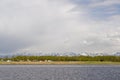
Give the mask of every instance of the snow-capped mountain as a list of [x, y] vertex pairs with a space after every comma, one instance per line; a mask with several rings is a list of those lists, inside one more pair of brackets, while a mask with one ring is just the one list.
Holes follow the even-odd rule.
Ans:
[[120, 56], [120, 52], [117, 52], [113, 55], [117, 56]]
[[6, 54], [0, 54], [0, 57], [4, 57], [9, 56], [9, 57], [14, 56], [19, 56], [17, 55], [24, 56], [120, 56], [120, 52], [112, 53], [94, 53], [82, 52], [78, 53], [72, 52], [58, 53], [52, 52], [54, 53], [50, 53], [38, 52], [35, 53], [31, 52], [19, 52], [21, 53], [8, 54], [4, 55]]

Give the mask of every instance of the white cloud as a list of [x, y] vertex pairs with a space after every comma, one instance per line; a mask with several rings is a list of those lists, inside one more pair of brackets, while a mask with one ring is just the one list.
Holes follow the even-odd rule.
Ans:
[[[0, 45], [1, 43], [0, 48], [1, 53], [11, 53], [17, 51], [21, 51], [28, 50], [32, 52], [40, 52], [38, 51], [47, 52], [88, 52], [106, 52], [117, 51], [119, 50], [117, 45], [118, 43], [114, 41], [109, 40], [109, 38], [105, 36], [109, 34], [111, 34], [109, 33], [120, 32], [119, 23], [120, 18], [111, 16], [107, 20], [109, 21], [101, 20], [95, 21], [90, 17], [89, 16], [86, 9], [84, 11], [84, 8], [73, 3], [69, 0], [18, 0], [13, 0], [9, 1], [1, 0], [0, 3]], [[75, 9], [79, 7], [79, 10]]]

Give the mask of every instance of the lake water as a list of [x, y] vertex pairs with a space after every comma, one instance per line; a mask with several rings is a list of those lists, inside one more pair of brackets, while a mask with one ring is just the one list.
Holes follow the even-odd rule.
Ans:
[[116, 65], [117, 66], [113, 65], [115, 66], [109, 65], [0, 65], [0, 80], [120, 80], [120, 66]]

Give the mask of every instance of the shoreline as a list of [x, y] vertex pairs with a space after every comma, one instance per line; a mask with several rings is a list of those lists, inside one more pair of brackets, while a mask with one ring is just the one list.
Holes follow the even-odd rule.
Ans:
[[120, 65], [120, 62], [108, 62], [102, 61], [104, 62], [96, 61], [53, 61], [51, 62], [0, 62], [0, 65]]

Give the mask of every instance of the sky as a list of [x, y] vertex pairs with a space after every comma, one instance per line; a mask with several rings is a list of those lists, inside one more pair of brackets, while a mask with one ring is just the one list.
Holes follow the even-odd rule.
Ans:
[[32, 53], [41, 52], [49, 53], [54, 52], [61, 52], [59, 53], [66, 52], [81, 52], [106, 53], [119, 52], [120, 50], [120, 0], [0, 0], [0, 54], [9, 54], [21, 52], [28, 52]]

